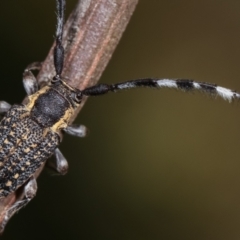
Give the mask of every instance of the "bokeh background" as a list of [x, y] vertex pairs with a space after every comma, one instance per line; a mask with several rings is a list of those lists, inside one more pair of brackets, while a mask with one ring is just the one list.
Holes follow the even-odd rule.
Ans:
[[[69, 161], [70, 166], [69, 173], [64, 177], [52, 176], [46, 170], [38, 180], [39, 191], [36, 198], [24, 209], [12, 219], [7, 227], [2, 239], [56, 239], [113, 240], [202, 239], [207, 240], [240, 239], [240, 103], [230, 104], [220, 99], [211, 98], [201, 94], [190, 94], [167, 89], [159, 90], [141, 89], [89, 99], [76, 122], [85, 124], [90, 130], [89, 137], [82, 139], [66, 136], [61, 146], [61, 150]], [[188, 78], [214, 83], [240, 91], [240, 1], [232, 0], [225, 1], [221, 0], [141, 0], [122, 39], [100, 81], [110, 83], [143, 77], [176, 78]], [[12, 103], [21, 102], [25, 94], [21, 82], [23, 69], [30, 63], [44, 59], [53, 41], [55, 22], [55, 0], [21, 0], [17, 1], [0, 1], [0, 27], [1, 31], [0, 44], [1, 53], [0, 64], [0, 98]], [[68, 14], [77, 2], [76, 0], [67, 0], [67, 10]]]

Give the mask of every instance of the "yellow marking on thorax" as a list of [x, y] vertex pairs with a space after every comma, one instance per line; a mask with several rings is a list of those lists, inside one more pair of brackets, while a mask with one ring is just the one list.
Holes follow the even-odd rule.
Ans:
[[[52, 126], [49, 128], [54, 132], [59, 133], [61, 129], [63, 129], [67, 127], [72, 116], [74, 112], [74, 110], [71, 106], [70, 108], [66, 110], [62, 118]], [[38, 98], [41, 95], [47, 92], [50, 88], [50, 86], [46, 86], [44, 87], [35, 93], [29, 96], [28, 97], [29, 101], [26, 106], [27, 110], [30, 112], [34, 106], [35, 102]], [[44, 133], [43, 131], [43, 136], [47, 135], [48, 129], [45, 129]], [[63, 81], [63, 84], [69, 88], [75, 90], [69, 86]]]
[[31, 111], [34, 105], [36, 100], [37, 100], [39, 96], [47, 92], [50, 88], [49, 86], [45, 86], [35, 93], [29, 96], [28, 97], [29, 101], [26, 105], [27, 110], [30, 111]]
[[72, 115], [73, 115], [74, 111], [75, 110], [71, 107], [65, 111], [65, 113], [62, 118], [60, 118], [58, 122], [57, 122], [51, 127], [49, 128], [54, 132], [60, 133], [59, 132], [60, 130], [66, 128], [68, 125]]

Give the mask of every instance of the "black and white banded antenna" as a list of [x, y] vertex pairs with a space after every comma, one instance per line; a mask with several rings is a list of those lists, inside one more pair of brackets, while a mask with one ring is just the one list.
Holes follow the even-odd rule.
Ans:
[[144, 79], [138, 79], [109, 85], [107, 84], [100, 84], [87, 88], [82, 91], [82, 94], [86, 96], [96, 96], [105, 94], [109, 92], [116, 92], [122, 90], [131, 89], [141, 87], [158, 88], [156, 89], [165, 88], [172, 88], [179, 89], [185, 91], [198, 90], [196, 91], [204, 92], [210, 95], [215, 95], [220, 97], [230, 102], [235, 99], [240, 99], [240, 93], [229, 89], [212, 84], [203, 82], [196, 82], [192, 80], [186, 79], [162, 79], [146, 78]]
[[54, 76], [53, 80], [57, 81], [61, 79], [61, 74], [63, 69], [64, 59], [64, 49], [62, 45], [63, 29], [64, 23], [64, 19], [65, 3], [66, 5], [65, 0], [56, 0], [57, 12], [57, 17], [56, 36], [56, 43], [54, 49], [54, 65], [56, 73], [55, 78]]
[[[196, 91], [204, 92], [210, 95], [218, 96], [230, 102], [235, 99], [240, 99], [240, 93], [229, 89], [212, 84], [203, 82], [198, 82], [188, 79], [165, 79], [147, 78], [142, 79], [138, 79], [114, 84], [99, 84], [85, 89], [79, 92], [79, 98], [83, 95], [88, 96], [96, 96], [105, 94], [109, 92], [117, 92], [117, 91], [129, 89], [141, 87], [147, 87], [160, 89], [161, 88], [172, 88], [179, 89], [185, 91], [198, 90]], [[57, 6], [57, 18], [56, 39], [56, 43], [54, 49], [54, 66], [56, 71], [56, 75], [53, 79], [53, 81], [61, 80], [61, 76], [63, 68], [64, 60], [64, 49], [62, 45], [63, 29], [64, 22], [65, 0], [56, 0]]]

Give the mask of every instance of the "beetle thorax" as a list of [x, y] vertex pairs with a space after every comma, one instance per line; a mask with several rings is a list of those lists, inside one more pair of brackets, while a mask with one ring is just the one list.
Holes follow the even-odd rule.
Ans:
[[73, 98], [75, 93], [74, 89], [72, 89], [65, 84], [59, 83], [55, 83], [50, 86], [46, 86], [34, 94], [29, 97], [29, 101], [26, 106], [30, 113], [30, 117], [35, 121], [41, 126], [45, 128], [51, 128], [54, 132], [58, 132], [66, 127], [67, 127], [75, 109], [79, 104], [74, 101]]

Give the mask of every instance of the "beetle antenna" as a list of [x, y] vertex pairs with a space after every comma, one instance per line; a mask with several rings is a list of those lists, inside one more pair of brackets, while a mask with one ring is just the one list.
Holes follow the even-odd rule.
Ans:
[[63, 67], [64, 59], [64, 49], [62, 45], [63, 28], [64, 22], [64, 16], [65, 4], [65, 0], [56, 0], [57, 16], [56, 36], [56, 43], [54, 49], [54, 65], [56, 72], [56, 76], [53, 78], [56, 80], [60, 79]]
[[109, 85], [107, 84], [100, 84], [84, 89], [81, 93], [86, 96], [96, 96], [105, 94], [109, 92], [114, 92], [141, 87], [147, 87], [159, 89], [162, 88], [173, 88], [182, 90], [187, 91], [192, 91], [196, 90], [199, 91], [204, 92], [210, 95], [214, 95], [222, 97], [224, 100], [228, 100], [230, 102], [235, 99], [240, 99], [240, 93], [235, 91], [212, 84], [203, 82], [198, 82], [188, 79], [162, 79], [147, 78], [143, 79], [138, 79]]

